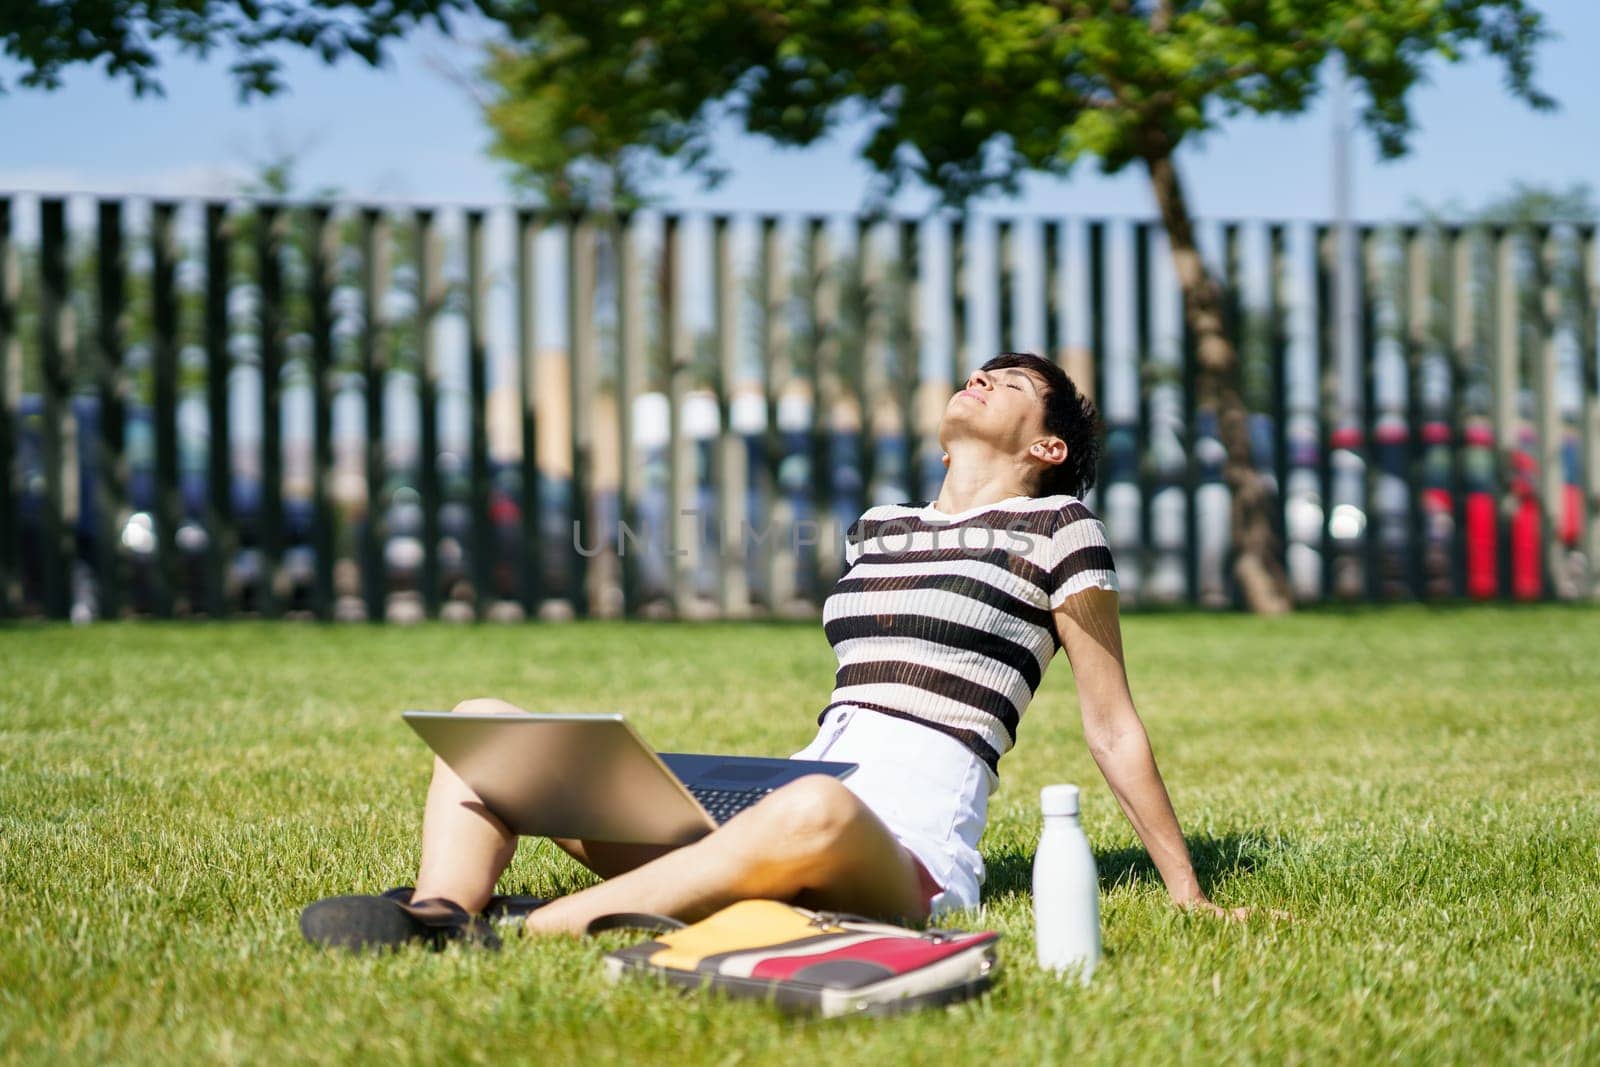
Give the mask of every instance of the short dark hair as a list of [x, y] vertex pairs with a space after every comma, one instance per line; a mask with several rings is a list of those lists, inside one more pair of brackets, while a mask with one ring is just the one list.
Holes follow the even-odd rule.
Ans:
[[1057, 365], [1033, 353], [1004, 352], [982, 364], [983, 371], [1016, 368], [1032, 372], [1046, 383], [1043, 420], [1046, 431], [1064, 440], [1067, 447], [1067, 458], [1060, 464], [1046, 469], [1038, 487], [1037, 496], [1065, 494], [1081, 497], [1094, 486], [1101, 452], [1102, 425], [1095, 403], [1082, 394], [1070, 377]]

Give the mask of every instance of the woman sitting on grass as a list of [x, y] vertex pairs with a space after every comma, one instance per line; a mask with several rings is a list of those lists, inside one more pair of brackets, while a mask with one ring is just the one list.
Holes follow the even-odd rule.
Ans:
[[[1015, 742], [1019, 722], [1059, 644], [1071, 661], [1089, 749], [1157, 867], [1174, 904], [1225, 915], [1202, 891], [1128, 687], [1121, 644], [1116, 576], [1103, 525], [1078, 499], [1092, 485], [1099, 449], [1096, 409], [1057, 366], [1034, 355], [1007, 353], [988, 361], [948, 403], [938, 430], [948, 472], [934, 502], [872, 507], [849, 530], [845, 571], [825, 603], [823, 628], [840, 661], [832, 700], [822, 712], [818, 737], [796, 757], [859, 763], [848, 780], [812, 775], [788, 784], [692, 844], [676, 848], [564, 840], [556, 842], [604, 881], [528, 912], [525, 927], [534, 933], [581, 933], [592, 918], [613, 912], [654, 912], [693, 921], [742, 898], [771, 898], [852, 913], [915, 920], [978, 904], [984, 869], [978, 847], [1000, 758]], [[436, 759], [424, 815], [416, 890], [325, 900], [306, 909], [301, 927], [312, 941], [354, 946], [494, 935], [480, 917], [518, 842], [451, 768]], [[455, 710], [475, 713], [518, 710], [500, 701], [474, 698]]]

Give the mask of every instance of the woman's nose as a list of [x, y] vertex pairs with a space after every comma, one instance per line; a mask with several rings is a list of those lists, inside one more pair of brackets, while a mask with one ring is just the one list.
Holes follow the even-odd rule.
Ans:
[[980, 370], [970, 375], [965, 384], [967, 388], [983, 388], [987, 387], [988, 381], [986, 377]]

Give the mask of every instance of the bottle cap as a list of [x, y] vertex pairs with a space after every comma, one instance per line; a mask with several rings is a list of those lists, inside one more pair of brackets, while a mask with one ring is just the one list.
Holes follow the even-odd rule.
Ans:
[[1079, 789], [1076, 785], [1066, 784], [1057, 784], [1044, 787], [1040, 794], [1040, 801], [1043, 814], [1047, 816], [1056, 815], [1075, 815], [1079, 813]]

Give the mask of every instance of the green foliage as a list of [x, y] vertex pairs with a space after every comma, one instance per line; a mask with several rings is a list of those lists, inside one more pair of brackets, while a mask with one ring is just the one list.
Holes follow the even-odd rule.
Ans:
[[[648, 983], [607, 984], [600, 952], [631, 939], [511, 941], [503, 951], [351, 957], [310, 950], [294, 926], [299, 908], [319, 896], [408, 884], [416, 871], [419, 814], [432, 761], [397, 713], [486, 693], [562, 711], [622, 711], [662, 748], [785, 754], [808, 741], [832, 682], [833, 659], [816, 623], [373, 628], [250, 624], [0, 627], [0, 904], [0, 1064], [291, 1063], [1020, 1063], [1592, 1063], [1600, 1056], [1594, 945], [1600, 940], [1600, 816], [1591, 798], [1600, 745], [1592, 711], [1600, 680], [1593, 607], [1316, 611], [1272, 622], [1240, 616], [1144, 615], [1126, 620], [1130, 676], [1204, 884], [1220, 903], [1286, 908], [1296, 921], [1233, 926], [1177, 913], [1084, 747], [1067, 663], [1052, 664], [990, 802], [984, 911], [955, 921], [1002, 931], [1003, 968], [990, 995], [964, 1006], [892, 1019], [799, 1025], [760, 1005], [689, 996]], [[1034, 966], [1028, 880], [1041, 784], [1066, 780], [1084, 785], [1084, 822], [1100, 864], [1106, 957], [1089, 989], [1066, 988]], [[552, 895], [585, 886], [590, 878], [551, 846], [524, 843], [502, 887]]]
[[1492, 198], [1484, 205], [1479, 214], [1481, 221], [1517, 224], [1531, 224], [1554, 221], [1573, 222], [1594, 222], [1600, 219], [1600, 204], [1596, 201], [1593, 187], [1586, 182], [1576, 182], [1563, 189], [1519, 181], [1505, 194]]
[[1361, 117], [1387, 157], [1404, 152], [1413, 125], [1406, 98], [1433, 60], [1456, 62], [1475, 47], [1503, 61], [1509, 91], [1538, 108], [1551, 103], [1532, 83], [1533, 52], [1547, 31], [1526, 0], [1107, 0], [1056, 3], [958, 0], [734, 0], [604, 4], [556, 0], [512, 5], [501, 11], [510, 39], [492, 47], [483, 71], [492, 91], [486, 109], [498, 154], [516, 164], [522, 179], [552, 202], [637, 200], [655, 167], [666, 160], [712, 174], [711, 131], [726, 117], [781, 144], [809, 145], [847, 118], [863, 117], [871, 128], [861, 153], [891, 191], [907, 178], [919, 178], [954, 203], [990, 189], [1011, 190], [1024, 172], [1064, 173], [1086, 156], [1113, 172], [1135, 161], [1168, 156], [1179, 144], [1241, 113], [1295, 115], [1315, 99], [1324, 63], [1339, 55], [1364, 99]]
[[59, 0], [9, 4], [0, 27], [0, 52], [23, 66], [16, 83], [26, 88], [57, 89], [70, 66], [102, 64], [107, 77], [128, 79], [136, 95], [160, 94], [158, 45], [168, 45], [203, 58], [224, 45], [237, 52], [230, 67], [242, 98], [280, 91], [279, 63], [270, 50], [285, 45], [307, 49], [329, 64], [349, 53], [376, 67], [383, 62], [383, 46], [426, 20], [448, 30], [447, 15], [474, 7], [474, 0], [321, 0], [313, 5], [274, 0]]
[[308, 192], [302, 188], [299, 172], [303, 157], [303, 150], [279, 145], [269, 149], [265, 155], [253, 160], [251, 172], [235, 183], [235, 191], [239, 196], [254, 199], [278, 200], [295, 199], [318, 201], [332, 201], [342, 196], [338, 186], [326, 185]]
[[1421, 200], [1412, 200], [1411, 209], [1434, 223], [1467, 222], [1521, 226], [1566, 222], [1575, 223], [1592, 223], [1600, 219], [1600, 203], [1596, 199], [1594, 187], [1586, 182], [1574, 182], [1563, 189], [1535, 181], [1517, 180], [1503, 192], [1490, 196], [1478, 207], [1469, 207], [1457, 198], [1436, 204]]

